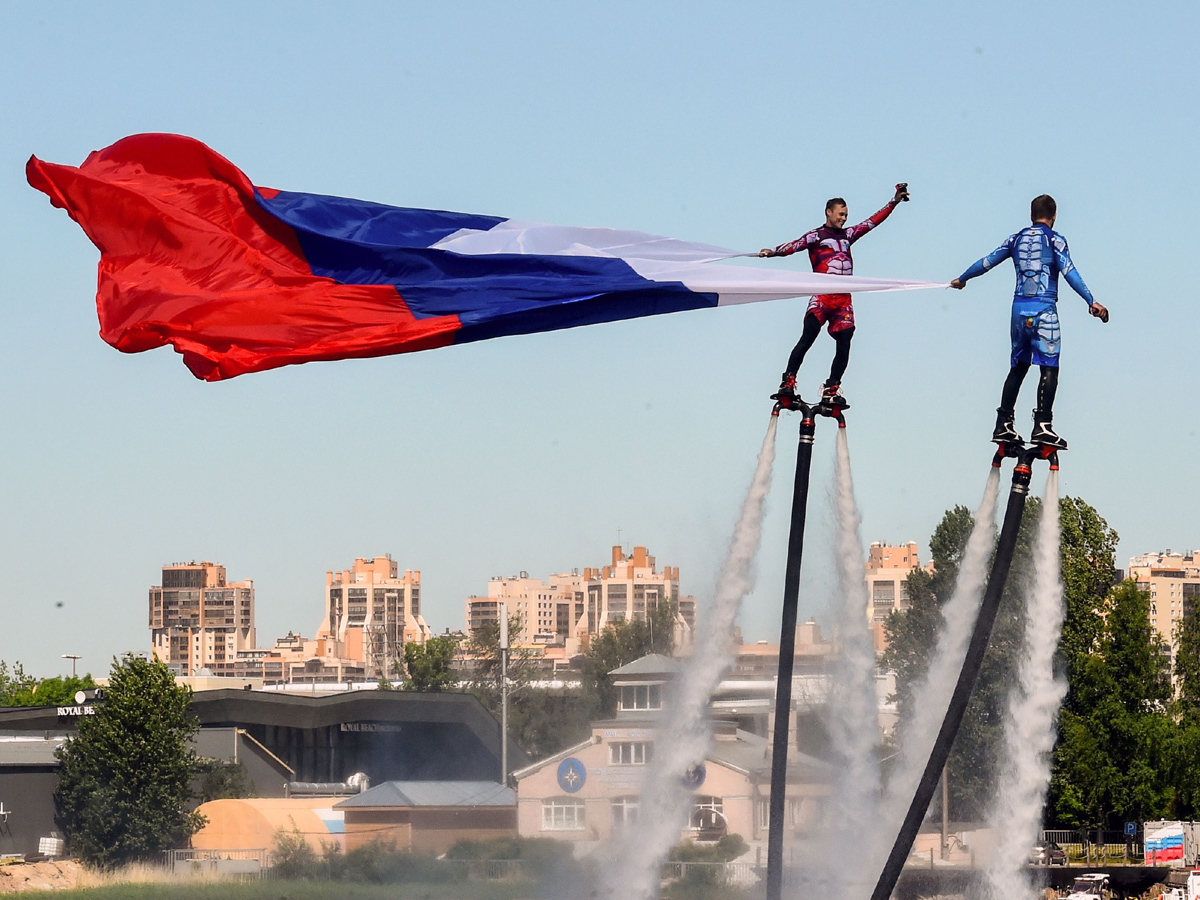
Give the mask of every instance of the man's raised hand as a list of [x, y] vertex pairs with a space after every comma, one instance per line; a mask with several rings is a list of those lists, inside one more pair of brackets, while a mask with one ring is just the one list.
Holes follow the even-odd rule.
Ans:
[[910, 199], [907, 183], [900, 183], [895, 186], [894, 202], [906, 201]]
[[957, 290], [962, 290], [965, 286], [965, 282], [955, 277], [950, 283], [950, 287], [951, 287]]
[[767, 258], [772, 257], [776, 255], [774, 249], [770, 248], [765, 248], [760, 250], [758, 254], [759, 258]]

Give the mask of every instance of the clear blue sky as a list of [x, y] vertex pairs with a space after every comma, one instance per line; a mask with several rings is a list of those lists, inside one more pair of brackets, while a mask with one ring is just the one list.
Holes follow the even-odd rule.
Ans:
[[[260, 4], [240, 4], [68, 4], [0, 6], [0, 412], [4, 421], [0, 495], [0, 656], [45, 675], [61, 671], [60, 653], [75, 652], [97, 673], [115, 652], [148, 648], [146, 593], [165, 561], [208, 558], [257, 583], [259, 641], [319, 623], [324, 572], [384, 552], [423, 573], [426, 618], [436, 630], [461, 627], [463, 599], [497, 574], [603, 564], [618, 532], [681, 570], [684, 590], [707, 599], [750, 473], [778, 376], [801, 323], [803, 299], [683, 314], [373, 360], [303, 365], [211, 385], [194, 380], [170, 349], [126, 357], [99, 340], [94, 308], [96, 252], [77, 226], [23, 181], [28, 154], [71, 165], [130, 132], [173, 131], [201, 138], [265, 186], [570, 224], [622, 226], [752, 250], [788, 239], [819, 223], [827, 196], [845, 195], [853, 218], [870, 214], [906, 179], [914, 198], [855, 249], [859, 274], [948, 280], [1027, 221], [1029, 198], [1050, 191], [1080, 271], [1113, 320], [1103, 327], [1063, 288], [1063, 373], [1055, 423], [1074, 448], [1064, 456], [1063, 490], [1091, 501], [1122, 535], [1119, 564], [1136, 551], [1200, 546], [1195, 466], [1198, 330], [1191, 264], [1197, 228], [1196, 5], [1183, 3], [927, 4]], [[1008, 266], [965, 290], [864, 296], [847, 380], [853, 462], [867, 540], [926, 540], [946, 507], [978, 502], [992, 449], [987, 442], [1007, 362]], [[741, 615], [747, 638], [776, 638], [796, 423], [783, 430], [757, 589]], [[802, 614], [823, 613], [833, 589], [827, 496], [819, 488], [812, 499]], [[800, 378], [809, 392], [823, 379], [833, 344], [823, 335]], [[834, 441], [819, 434], [814, 474], [828, 481]], [[1018, 408], [1023, 428], [1033, 403], [1031, 378]]]

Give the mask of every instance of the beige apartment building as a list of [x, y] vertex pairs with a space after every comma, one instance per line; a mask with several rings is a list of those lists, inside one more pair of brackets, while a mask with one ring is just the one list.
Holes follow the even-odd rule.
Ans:
[[401, 576], [396, 561], [388, 555], [370, 559], [357, 557], [351, 568], [338, 572], [327, 571], [325, 586], [325, 616], [317, 633], [317, 641], [333, 656], [363, 662], [368, 678], [374, 679], [383, 675], [394, 676], [403, 657], [404, 644], [409, 642], [424, 643], [432, 634], [420, 612], [420, 571], [406, 569]]
[[264, 684], [329, 684], [378, 680], [383, 675], [395, 680], [406, 642], [425, 643], [431, 633], [420, 612], [420, 571], [406, 570], [402, 575], [392, 557], [357, 558], [350, 569], [326, 573], [324, 616], [314, 639], [290, 631], [269, 647], [256, 647], [254, 619], [254, 590], [252, 582], [228, 583], [224, 567], [210, 562], [172, 564], [162, 568], [162, 585], [149, 589], [150, 623], [154, 653], [184, 676], [208, 675], [262, 680]]
[[690, 644], [696, 613], [696, 598], [679, 594], [679, 567], [666, 566], [659, 570], [655, 559], [640, 545], [627, 556], [619, 545], [612, 547], [611, 565], [550, 575], [544, 580], [530, 577], [526, 571], [514, 576], [497, 576], [489, 580], [487, 597], [471, 596], [465, 601], [466, 627], [468, 634], [484, 623], [497, 621], [500, 603], [504, 603], [510, 616], [520, 616], [520, 631], [510, 637], [522, 646], [543, 648], [548, 652], [556, 648], [565, 661], [580, 652], [582, 641], [620, 619], [641, 619], [661, 602], [676, 602], [676, 646], [683, 647]]
[[228, 582], [225, 566], [206, 561], [192, 562], [176, 563], [162, 567], [161, 585], [149, 588], [149, 620], [154, 654], [184, 676], [195, 676], [205, 669], [217, 676], [237, 675], [237, 654], [255, 647], [254, 588], [252, 581]]
[[1200, 596], [1200, 553], [1189, 551], [1174, 553], [1169, 549], [1164, 552], [1145, 554], [1130, 559], [1128, 577], [1136, 580], [1139, 588], [1150, 593], [1150, 621], [1170, 648], [1172, 663], [1174, 662], [1174, 633], [1177, 623]]
[[868, 619], [871, 624], [876, 653], [881, 653], [887, 648], [883, 625], [891, 612], [907, 610], [909, 603], [907, 580], [909, 573], [920, 566], [918, 544], [911, 541], [904, 544], [894, 546], [874, 541], [869, 548], [865, 574], [868, 592]]

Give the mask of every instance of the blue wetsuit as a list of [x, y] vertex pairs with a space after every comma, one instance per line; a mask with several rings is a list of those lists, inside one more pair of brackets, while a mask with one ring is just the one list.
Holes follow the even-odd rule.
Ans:
[[958, 279], [963, 282], [983, 274], [1005, 259], [1012, 258], [1016, 272], [1016, 280], [1010, 329], [1012, 344], [1011, 365], [1058, 366], [1061, 340], [1057, 308], [1059, 274], [1063, 275], [1070, 286], [1091, 306], [1093, 297], [1071, 260], [1066, 239], [1043, 223], [1035, 223], [1009, 237], [1000, 247], [968, 268]]

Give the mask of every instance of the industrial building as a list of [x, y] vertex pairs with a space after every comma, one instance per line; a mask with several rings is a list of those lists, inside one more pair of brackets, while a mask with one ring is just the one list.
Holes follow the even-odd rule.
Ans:
[[[390, 781], [496, 781], [501, 769], [500, 726], [473, 695], [362, 690], [325, 697], [225, 689], [199, 692], [193, 695], [192, 708], [201, 726], [194, 745], [201, 756], [241, 762], [258, 797], [284, 797], [291, 782], [343, 782], [355, 773], [363, 773], [375, 784]], [[67, 707], [21, 707], [0, 709], [0, 853], [35, 854], [42, 838], [55, 837], [53, 797], [58, 765], [53, 752], [73, 735], [80, 717], [95, 707], [87, 704]], [[528, 758], [516, 744], [509, 742], [509, 761], [514, 768], [528, 764]]]

